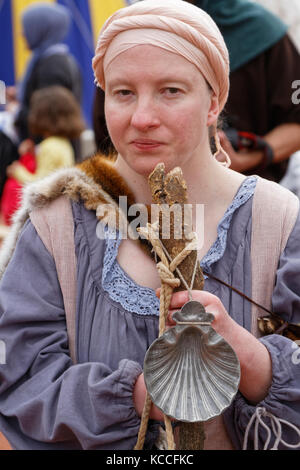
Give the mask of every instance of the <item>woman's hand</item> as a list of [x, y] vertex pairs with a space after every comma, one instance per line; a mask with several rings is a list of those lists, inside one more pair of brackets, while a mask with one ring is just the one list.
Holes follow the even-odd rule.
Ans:
[[[272, 368], [270, 356], [266, 347], [260, 342], [249, 332], [238, 324], [231, 318], [218, 297], [206, 291], [192, 290], [192, 300], [200, 302], [208, 313], [212, 313], [214, 317], [212, 325], [216, 332], [224, 338], [234, 350], [240, 362], [241, 370], [241, 378], [239, 388], [241, 392], [250, 402], [257, 403], [265, 398], [272, 381]], [[188, 291], [181, 291], [173, 294], [171, 301], [166, 323], [166, 328], [176, 325], [172, 318], [173, 313], [178, 310], [189, 301]], [[160, 293], [160, 289], [158, 289], [155, 294], [159, 297]]]
[[[142, 414], [147, 392], [144, 380], [144, 376], [142, 373], [138, 378], [134, 386], [133, 393], [133, 400], [136, 411], [138, 415], [139, 416], [143, 415]], [[161, 421], [165, 420], [164, 419], [163, 413], [152, 403], [150, 414], [150, 419]]]
[[[219, 298], [208, 292], [202, 291], [194, 290], [192, 296], [194, 301], [199, 301], [204, 307], [206, 311], [214, 315], [214, 319], [212, 325], [216, 332], [223, 336], [226, 329], [231, 329], [233, 320], [228, 314]], [[172, 317], [175, 312], [181, 309], [184, 304], [189, 301], [188, 291], [181, 291], [173, 294], [170, 305], [169, 311], [166, 322], [166, 327], [168, 328], [176, 324]], [[159, 298], [160, 293], [160, 289], [156, 291]]]

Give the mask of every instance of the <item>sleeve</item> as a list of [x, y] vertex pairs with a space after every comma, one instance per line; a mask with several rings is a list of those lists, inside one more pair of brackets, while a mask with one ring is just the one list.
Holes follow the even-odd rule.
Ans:
[[[254, 406], [248, 403], [239, 392], [230, 408], [226, 410], [224, 418], [233, 441], [238, 448], [242, 448], [246, 438], [249, 448], [270, 448], [277, 445], [279, 449], [300, 448], [300, 341], [296, 342], [277, 334], [272, 334], [259, 339], [268, 349], [272, 363], [272, 383], [267, 395], [263, 401]], [[298, 218], [280, 259], [272, 299], [273, 312], [292, 323], [300, 324], [300, 218], [298, 214]], [[258, 433], [255, 431], [258, 426]]]
[[[131, 449], [135, 444], [141, 419], [136, 414], [132, 399], [133, 386], [137, 378], [142, 371], [140, 365], [134, 361], [124, 360], [120, 362], [117, 370], [111, 370], [106, 364], [97, 362], [72, 364], [69, 353], [65, 317], [62, 297], [53, 259], [43, 244], [29, 220], [23, 229], [13, 256], [6, 270], [0, 286], [0, 338], [6, 349], [6, 360], [0, 364], [0, 418], [5, 424], [2, 428], [13, 447], [24, 448], [23, 444], [30, 438], [34, 448], [47, 448], [49, 443], [80, 449]], [[153, 437], [150, 433], [147, 439]]]

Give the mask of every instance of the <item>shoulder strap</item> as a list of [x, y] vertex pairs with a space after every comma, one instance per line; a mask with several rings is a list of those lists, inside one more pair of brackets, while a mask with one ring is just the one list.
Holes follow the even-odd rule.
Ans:
[[[269, 310], [271, 310], [271, 300], [276, 278], [276, 272], [278, 267], [279, 259], [286, 245], [289, 236], [295, 224], [299, 211], [299, 199], [291, 192], [274, 182], [258, 177], [257, 184], [253, 198], [252, 215], [251, 252], [252, 274], [252, 297], [257, 303], [262, 305]], [[254, 304], [252, 304], [252, 332], [257, 338], [260, 334], [257, 325], [257, 319], [260, 313], [260, 309]]]
[[75, 339], [76, 327], [75, 322], [76, 300], [76, 260], [74, 238], [74, 223], [70, 200], [67, 196], [61, 196], [53, 201], [45, 207], [33, 210], [30, 214], [30, 218], [38, 234], [49, 252], [53, 257], [55, 261], [58, 277], [63, 297], [66, 317], [70, 354], [74, 364], [76, 361], [76, 354]]

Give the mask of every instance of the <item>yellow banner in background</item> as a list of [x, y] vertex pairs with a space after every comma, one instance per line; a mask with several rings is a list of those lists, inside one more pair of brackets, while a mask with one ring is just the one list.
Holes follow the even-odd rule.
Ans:
[[99, 33], [101, 28], [108, 17], [117, 10], [127, 5], [125, 0], [89, 0], [90, 12], [93, 29], [95, 44], [96, 44]]

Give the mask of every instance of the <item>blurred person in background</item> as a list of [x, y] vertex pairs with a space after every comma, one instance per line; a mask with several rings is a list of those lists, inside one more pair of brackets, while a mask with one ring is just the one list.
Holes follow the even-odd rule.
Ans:
[[214, 20], [221, 30], [230, 54], [230, 92], [224, 115], [224, 131], [220, 132], [221, 145], [231, 158], [231, 169], [247, 174], [254, 173], [279, 183], [286, 171], [289, 157], [300, 148], [300, 105], [292, 101], [293, 83], [300, 75], [300, 54], [287, 33], [287, 26], [277, 17], [256, 3], [245, 0], [196, 0], [191, 2], [205, 10]]
[[15, 122], [19, 135], [20, 141], [29, 138], [28, 121], [28, 114], [30, 99], [35, 90], [55, 85], [63, 86], [70, 90], [74, 95], [79, 104], [81, 100], [81, 74], [77, 63], [73, 57], [69, 52], [68, 47], [62, 43], [68, 33], [70, 22], [70, 14], [66, 8], [59, 4], [39, 3], [30, 6], [23, 11], [22, 22], [23, 31], [28, 47], [32, 52], [32, 56], [27, 67], [24, 77], [21, 83], [18, 96], [20, 103], [20, 108]]
[[[281, 18], [288, 26], [288, 33], [291, 39], [300, 53], [300, 4], [299, 0], [291, 0], [288, 2], [282, 2], [282, 0], [257, 0], [257, 2], [265, 7]], [[280, 183], [283, 186], [295, 193], [300, 199], [300, 151], [297, 151], [290, 157], [286, 173]], [[300, 76], [294, 77], [298, 82], [297, 86], [300, 87]], [[299, 93], [296, 91], [295, 99], [298, 101]]]
[[13, 163], [7, 168], [8, 179], [5, 184], [1, 204], [1, 210], [3, 218], [6, 224], [10, 224], [13, 215], [20, 205], [20, 192], [23, 185], [44, 177], [57, 169], [70, 167], [75, 164], [75, 157], [73, 148], [70, 140], [78, 138], [84, 128], [84, 124], [81, 113], [81, 109], [72, 93], [64, 87], [53, 86], [37, 90], [32, 96], [28, 116], [29, 129], [31, 134], [43, 140], [36, 148], [31, 140], [24, 141], [20, 148], [21, 155], [20, 160]]

